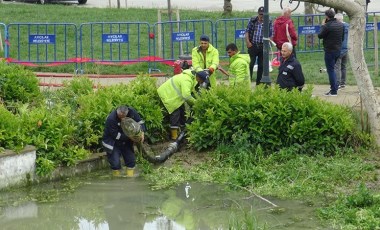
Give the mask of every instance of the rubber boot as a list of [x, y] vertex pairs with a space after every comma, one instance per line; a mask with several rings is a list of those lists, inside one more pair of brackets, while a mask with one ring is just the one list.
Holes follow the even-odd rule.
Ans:
[[175, 126], [173, 126], [170, 128], [171, 134], [171, 140], [176, 140], [178, 137], [179, 131], [179, 127]]
[[134, 169], [136, 168], [132, 168], [126, 167], [125, 174], [126, 172], [126, 177], [135, 177]]
[[112, 170], [112, 175], [115, 177], [120, 177], [120, 170]]

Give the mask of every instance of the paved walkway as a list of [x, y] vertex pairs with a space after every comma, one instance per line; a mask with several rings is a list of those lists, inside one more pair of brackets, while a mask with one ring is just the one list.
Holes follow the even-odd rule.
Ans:
[[338, 91], [338, 96], [334, 97], [328, 96], [324, 96], [325, 93], [329, 91], [330, 87], [329, 85], [314, 85], [313, 95], [327, 101], [337, 104], [346, 105], [352, 107], [359, 108], [362, 106], [361, 103], [361, 99], [359, 91], [357, 86], [347, 86], [343, 89]]

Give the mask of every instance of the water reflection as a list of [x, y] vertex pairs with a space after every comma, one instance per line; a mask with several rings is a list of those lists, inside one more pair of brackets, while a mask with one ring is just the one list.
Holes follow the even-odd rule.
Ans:
[[228, 229], [235, 222], [243, 223], [246, 217], [254, 220], [255, 229], [260, 229], [264, 226], [274, 229], [320, 229], [316, 221], [311, 218], [313, 209], [302, 206], [294, 211], [294, 202], [287, 204], [293, 208], [285, 208], [280, 212], [273, 212], [273, 205], [255, 196], [251, 196], [242, 192], [232, 191], [227, 191], [224, 187], [211, 184], [188, 183], [181, 185], [174, 189], [157, 191], [151, 191], [148, 184], [140, 178], [120, 178], [116, 179], [106, 176], [91, 175], [86, 177], [72, 179], [64, 182], [44, 184], [27, 189], [20, 189], [16, 191], [0, 193], [0, 223], [1, 229], [38, 229], [43, 230], [47, 229], [100, 230], [138, 229], [145, 230], [189, 230]]
[[27, 202], [23, 204], [15, 207], [12, 206], [6, 207], [4, 209], [2, 217], [8, 220], [12, 220], [28, 218], [33, 218], [37, 217], [38, 213], [38, 207], [36, 203], [34, 202]]
[[144, 228], [144, 230], [150, 230], [165, 229], [182, 230], [186, 230], [186, 228], [180, 225], [164, 216], [160, 217], [157, 217], [156, 219], [151, 222], [149, 222], [145, 223]]

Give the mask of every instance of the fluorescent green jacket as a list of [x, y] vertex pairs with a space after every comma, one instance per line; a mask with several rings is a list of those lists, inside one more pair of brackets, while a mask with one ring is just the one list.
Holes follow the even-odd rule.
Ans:
[[193, 105], [194, 99], [191, 94], [195, 87], [197, 83], [195, 76], [191, 72], [191, 70], [185, 70], [180, 74], [175, 75], [162, 84], [157, 90], [159, 96], [165, 107], [170, 114], [175, 110], [179, 108], [182, 104], [186, 102]]
[[230, 58], [230, 62], [229, 71], [230, 74], [229, 79], [230, 86], [234, 86], [241, 85], [247, 86], [250, 90], [251, 86], [250, 75], [249, 68], [250, 58], [248, 54], [240, 54], [240, 52], [238, 52]]
[[196, 47], [192, 49], [192, 66], [197, 72], [205, 69], [212, 68], [215, 70], [213, 74], [209, 76], [211, 87], [215, 87], [216, 85], [216, 75], [215, 73], [219, 64], [219, 53], [217, 49], [215, 48], [209, 43], [209, 46], [206, 52], [205, 58], [200, 49], [200, 47]]

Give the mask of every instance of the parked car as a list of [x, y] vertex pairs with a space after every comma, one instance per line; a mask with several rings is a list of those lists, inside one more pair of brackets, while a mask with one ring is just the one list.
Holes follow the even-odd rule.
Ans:
[[80, 4], [81, 5], [86, 4], [87, 0], [38, 0], [36, 1], [41, 4], [49, 3], [64, 2], [69, 2], [67, 1], [75, 2], [77, 1], [79, 5]]
[[[86, 4], [87, 0], [17, 0], [15, 1], [26, 2], [35, 2], [41, 4], [49, 3], [66, 2], [77, 2], [81, 5]], [[10, 0], [3, 0], [6, 1], [12, 1]]]

